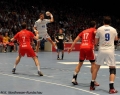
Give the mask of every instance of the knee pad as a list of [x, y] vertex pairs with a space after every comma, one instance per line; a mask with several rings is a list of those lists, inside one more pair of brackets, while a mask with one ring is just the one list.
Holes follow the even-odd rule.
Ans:
[[117, 75], [116, 74], [116, 68], [109, 68], [110, 75], [113, 74]]

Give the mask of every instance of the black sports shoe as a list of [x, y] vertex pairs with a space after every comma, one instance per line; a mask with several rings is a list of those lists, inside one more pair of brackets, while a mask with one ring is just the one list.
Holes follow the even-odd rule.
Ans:
[[43, 73], [40, 71], [38, 71], [38, 74], [39, 76], [43, 76]]
[[109, 91], [109, 95], [110, 94], [118, 93], [118, 91], [114, 89], [110, 89]]
[[78, 85], [77, 81], [76, 81], [74, 77], [72, 80], [73, 85]]
[[95, 87], [90, 86], [90, 90], [93, 91], [91, 90], [95, 90]]
[[13, 73], [14, 75], [16, 70], [14, 67], [12, 71]]
[[73, 85], [78, 85], [77, 80], [77, 73], [75, 76], [73, 73], [73, 77], [72, 81]]

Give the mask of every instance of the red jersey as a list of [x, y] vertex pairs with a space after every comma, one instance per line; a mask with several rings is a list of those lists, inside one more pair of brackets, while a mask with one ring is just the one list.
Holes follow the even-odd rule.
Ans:
[[23, 30], [22, 30], [15, 35], [14, 38], [15, 39], [17, 40], [20, 46], [21, 47], [25, 48], [26, 47], [31, 47], [31, 38], [35, 37], [34, 36], [34, 34], [32, 32], [25, 29]]
[[90, 28], [88, 29], [87, 29], [83, 31], [78, 35], [81, 39], [82, 40], [80, 46], [80, 48], [93, 48], [94, 49], [95, 35], [95, 33], [93, 33], [97, 30], [94, 28]]

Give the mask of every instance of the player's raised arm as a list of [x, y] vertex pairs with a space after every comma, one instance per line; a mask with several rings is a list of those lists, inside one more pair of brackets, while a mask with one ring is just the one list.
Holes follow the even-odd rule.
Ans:
[[51, 12], [47, 11], [46, 14], [48, 16], [50, 16], [50, 22], [54, 22], [54, 20], [53, 16]]

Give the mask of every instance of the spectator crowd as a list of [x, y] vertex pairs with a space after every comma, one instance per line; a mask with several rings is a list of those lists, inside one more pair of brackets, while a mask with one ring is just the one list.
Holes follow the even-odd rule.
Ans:
[[[104, 16], [104, 13], [99, 12], [95, 12], [91, 10], [84, 8], [81, 6], [77, 4], [72, 5], [67, 5], [63, 3], [57, 2], [50, 2], [48, 3], [43, 0], [36, 0], [32, 1], [28, 0], [1, 0], [0, 3], [0, 47], [3, 46], [3, 52], [6, 52], [8, 46], [11, 47], [10, 51], [16, 51], [16, 41], [15, 43], [11, 43], [9, 40], [21, 29], [21, 22], [25, 21], [27, 23], [27, 27], [30, 31], [34, 32], [33, 30], [33, 26], [35, 22], [39, 17], [39, 13], [42, 12], [50, 11], [53, 14], [55, 22], [54, 20], [54, 22], [47, 25], [48, 27], [48, 32], [52, 39], [53, 41], [54, 39], [54, 35], [58, 32], [58, 28], [61, 27], [65, 30], [64, 31], [66, 37], [66, 41], [69, 42], [73, 41], [79, 33], [86, 28], [88, 28], [88, 22], [91, 20], [95, 20], [97, 23], [97, 27], [98, 27], [103, 24], [102, 23], [101, 21], [103, 16]], [[116, 16], [110, 14], [112, 18], [112, 26], [114, 26], [117, 30], [119, 35], [120, 27], [120, 18], [119, 18]], [[46, 16], [46, 18], [50, 18], [48, 17]]]

